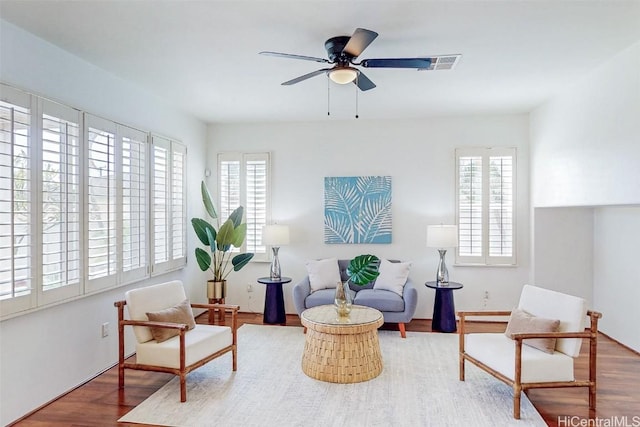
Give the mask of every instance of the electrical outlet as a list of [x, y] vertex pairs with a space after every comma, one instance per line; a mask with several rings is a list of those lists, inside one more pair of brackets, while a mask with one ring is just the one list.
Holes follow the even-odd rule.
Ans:
[[103, 338], [109, 336], [109, 323], [107, 322], [102, 324], [101, 329], [102, 336]]
[[486, 291], [484, 293], [484, 299], [487, 300], [489, 299], [489, 293], [490, 292]]
[[249, 283], [247, 286], [247, 291], [248, 293], [252, 293], [253, 291], [253, 285]]

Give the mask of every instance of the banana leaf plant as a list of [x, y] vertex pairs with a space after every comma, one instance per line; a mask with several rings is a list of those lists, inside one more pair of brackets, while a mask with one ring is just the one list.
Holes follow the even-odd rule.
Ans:
[[241, 248], [246, 236], [247, 224], [242, 222], [244, 208], [240, 206], [233, 211], [225, 222], [221, 225], [206, 184], [202, 180], [201, 187], [202, 202], [209, 216], [217, 222], [218, 230], [205, 219], [195, 218], [190, 219], [196, 235], [205, 247], [204, 249], [199, 247], [195, 249], [195, 254], [198, 265], [202, 271], [212, 271], [215, 281], [225, 280], [232, 271], [240, 271], [253, 257], [254, 253], [242, 253], [233, 255], [232, 247]]
[[349, 277], [349, 281], [354, 284], [360, 286], [364, 286], [377, 278], [380, 274], [378, 270], [379, 266], [379, 258], [374, 255], [367, 254], [357, 256], [351, 260], [347, 269], [347, 274]]

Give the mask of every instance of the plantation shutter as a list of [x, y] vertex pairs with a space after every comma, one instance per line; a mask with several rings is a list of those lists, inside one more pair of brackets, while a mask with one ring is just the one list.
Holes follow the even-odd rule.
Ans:
[[457, 217], [459, 230], [459, 245], [457, 249], [456, 262], [461, 263], [496, 265], [505, 264], [515, 264], [515, 159], [516, 153], [514, 148], [471, 148], [456, 150]]
[[31, 132], [32, 113], [31, 98], [28, 94], [2, 86], [0, 105], [0, 297], [2, 314], [20, 311], [32, 307], [36, 302], [34, 297], [32, 280], [34, 276], [32, 260], [32, 229], [35, 222], [34, 215], [34, 176], [32, 160], [32, 146], [33, 140]]
[[143, 278], [148, 274], [147, 266], [148, 262], [147, 234], [148, 224], [148, 200], [147, 173], [148, 151], [147, 134], [141, 131], [119, 125], [118, 132], [121, 137], [122, 149], [122, 279], [124, 283]]
[[115, 123], [85, 113], [85, 121], [87, 136], [86, 160], [87, 164], [86, 171], [87, 182], [86, 186], [87, 204], [87, 266], [88, 290], [96, 290], [111, 286], [116, 284], [117, 264], [116, 219], [116, 127]]
[[42, 288], [41, 303], [45, 304], [76, 296], [81, 294], [81, 271], [82, 255], [81, 244], [82, 230], [81, 201], [82, 197], [81, 182], [80, 112], [71, 108], [45, 100], [42, 100], [41, 126], [42, 134], [41, 163], [42, 167], [40, 200], [41, 206], [40, 217], [38, 222], [41, 245], [42, 267], [41, 274]]
[[514, 180], [513, 171], [513, 156], [489, 156], [489, 171], [490, 175], [489, 192], [489, 211], [488, 215], [489, 223], [489, 257], [513, 257], [513, 231], [514, 197], [513, 184]]
[[269, 153], [219, 153], [218, 158], [218, 177], [219, 211], [220, 223], [224, 222], [233, 211], [241, 204], [244, 208], [244, 221], [247, 225], [247, 234], [242, 248], [232, 250], [236, 252], [241, 251], [255, 253], [254, 260], [268, 260], [268, 254], [265, 247], [262, 243], [262, 227], [267, 224], [270, 217], [270, 178], [269, 174], [270, 162]]
[[246, 251], [257, 254], [266, 253], [266, 248], [262, 241], [262, 228], [267, 222], [267, 160], [258, 155], [246, 155], [246, 220], [247, 226], [246, 247]]
[[153, 243], [152, 247], [153, 255], [153, 261], [152, 274], [159, 274], [179, 268], [186, 264], [186, 190], [185, 185], [186, 161], [186, 147], [169, 139], [154, 135], [152, 139], [151, 191]]

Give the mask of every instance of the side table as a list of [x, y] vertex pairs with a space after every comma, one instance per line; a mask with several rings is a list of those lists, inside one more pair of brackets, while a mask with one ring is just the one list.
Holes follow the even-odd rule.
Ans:
[[432, 323], [432, 331], [447, 332], [457, 332], [455, 313], [454, 296], [452, 291], [464, 288], [461, 283], [453, 282], [449, 282], [449, 286], [438, 286], [437, 282], [433, 281], [434, 282], [426, 282], [425, 286], [436, 290]]
[[288, 277], [282, 277], [278, 280], [274, 280], [269, 277], [264, 277], [257, 279], [258, 282], [266, 285], [265, 303], [264, 307], [263, 322], [265, 324], [277, 324], [286, 325], [286, 314], [284, 305], [283, 290], [283, 284], [291, 282], [292, 279]]

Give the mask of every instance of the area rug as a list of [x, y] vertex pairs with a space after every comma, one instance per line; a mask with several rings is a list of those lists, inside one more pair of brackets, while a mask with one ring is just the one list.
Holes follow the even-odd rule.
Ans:
[[458, 380], [457, 335], [409, 332], [404, 340], [396, 331], [378, 331], [384, 367], [380, 376], [367, 382], [352, 384], [332, 384], [309, 378], [300, 370], [305, 337], [300, 327], [263, 326], [245, 324], [238, 331], [238, 371], [231, 372], [231, 354], [223, 356], [187, 375], [187, 403], [179, 402], [179, 380], [175, 378], [119, 420], [121, 422], [190, 427], [203, 426], [410, 426], [545, 426], [544, 421], [523, 393], [521, 420], [512, 419], [512, 389], [468, 363], [465, 383]]

